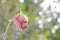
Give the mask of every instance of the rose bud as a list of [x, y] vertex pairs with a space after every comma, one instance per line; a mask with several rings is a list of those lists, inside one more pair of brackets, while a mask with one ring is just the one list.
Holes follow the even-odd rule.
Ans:
[[16, 26], [17, 27], [23, 30], [25, 30], [27, 28], [28, 24], [28, 17], [26, 15], [22, 14], [18, 14], [14, 17], [13, 21]]

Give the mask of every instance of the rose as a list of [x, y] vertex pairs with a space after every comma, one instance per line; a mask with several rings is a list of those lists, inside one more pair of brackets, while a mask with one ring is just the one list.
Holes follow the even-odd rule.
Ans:
[[16, 26], [17, 27], [23, 30], [25, 30], [27, 28], [28, 24], [28, 17], [26, 15], [22, 14], [18, 14], [14, 17], [13, 21]]

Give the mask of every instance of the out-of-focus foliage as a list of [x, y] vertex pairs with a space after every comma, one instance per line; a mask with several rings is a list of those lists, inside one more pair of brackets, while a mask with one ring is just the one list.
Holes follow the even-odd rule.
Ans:
[[[19, 0], [0, 0], [0, 40], [4, 40], [5, 37], [7, 38], [5, 40], [60, 40], [59, 36], [60, 37], [60, 34], [59, 33], [60, 33], [59, 29], [58, 30], [57, 29], [55, 34], [51, 33], [51, 30], [53, 28], [54, 25], [58, 23], [56, 21], [53, 20], [50, 24], [51, 18], [49, 18], [47, 14], [43, 14], [43, 16], [41, 16], [42, 14], [41, 13], [43, 13], [43, 12], [46, 13], [46, 11], [44, 9], [42, 9], [42, 7], [40, 8], [40, 3], [42, 3], [43, 0], [24, 0], [24, 2], [23, 3], [19, 2]], [[23, 31], [21, 31], [17, 28], [16, 27], [13, 22], [10, 25], [9, 29], [9, 28], [7, 33], [5, 37], [3, 37], [3, 35], [9, 22], [7, 21], [14, 17], [14, 15], [15, 15], [17, 14], [20, 13], [20, 10], [22, 10], [23, 14], [25, 14], [26, 16], [28, 16], [29, 22], [28, 22], [28, 28], [26, 30]], [[42, 21], [44, 22], [44, 25], [42, 25]], [[39, 29], [42, 28], [42, 26], [45, 27], [43, 29]], [[46, 19], [47, 19], [47, 21], [49, 21], [49, 22], [46, 22]], [[40, 20], [38, 24], [38, 20]], [[41, 23], [41, 25], [39, 25], [39, 23]], [[48, 14], [50, 10], [48, 11]], [[45, 8], [47, 8], [46, 6]], [[40, 12], [40, 14], [38, 14]], [[45, 1], [48, 1], [48, 0]], [[53, 30], [54, 33], [54, 30]], [[47, 4], [48, 4], [48, 3]], [[41, 12], [40, 11], [41, 11]], [[50, 15], [50, 14], [49, 14]], [[48, 19], [47, 18], [48, 18]], [[50, 19], [50, 20], [49, 19]], [[60, 24], [59, 24], [60, 25]]]
[[[50, 31], [48, 32], [47, 32], [50, 37], [48, 38], [51, 40], [60, 40], [59, 35], [60, 37], [59, 32], [60, 34], [59, 30], [60, 32], [60, 1], [58, 0], [49, 0], [51, 1], [47, 0], [44, 0], [40, 5], [40, 9], [39, 14], [41, 17], [42, 18], [38, 21], [39, 23], [40, 30], [41, 29], [45, 30], [43, 29]], [[49, 32], [50, 32], [50, 33], [49, 34]]]

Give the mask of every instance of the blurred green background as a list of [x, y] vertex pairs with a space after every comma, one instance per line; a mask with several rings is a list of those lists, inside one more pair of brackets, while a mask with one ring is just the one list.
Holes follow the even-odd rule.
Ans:
[[[0, 0], [0, 40], [4, 40], [5, 37], [7, 38], [5, 40], [60, 40], [60, 31], [56, 31], [58, 32], [55, 34], [53, 34], [49, 31], [51, 31], [51, 28], [49, 29], [40, 30], [39, 26], [38, 28], [38, 23], [37, 22], [41, 17], [41, 15], [40, 17], [38, 13], [40, 9], [39, 7], [40, 3], [44, 0], [38, 0], [38, 2], [36, 3], [34, 3], [34, 0], [24, 0], [24, 2], [22, 3], [18, 1], [20, 0]], [[7, 21], [14, 17], [14, 15], [18, 14], [18, 12], [19, 14], [21, 9], [24, 15], [25, 13], [26, 17], [27, 15], [29, 20], [28, 25], [28, 29], [21, 32], [20, 31], [20, 35], [16, 35], [17, 31], [16, 27], [13, 22], [11, 23], [7, 33], [6, 35], [7, 36], [3, 37], [3, 33], [4, 33], [9, 22]], [[15, 37], [19, 36], [18, 37], [18, 38]], [[35, 21], [35, 19], [36, 19], [36, 20]], [[43, 18], [43, 20], [44, 20], [44, 19]], [[18, 34], [19, 34], [19, 33], [18, 32]]]

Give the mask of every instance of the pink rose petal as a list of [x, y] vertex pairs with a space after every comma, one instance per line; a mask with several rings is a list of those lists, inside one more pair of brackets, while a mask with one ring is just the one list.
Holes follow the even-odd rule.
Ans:
[[21, 14], [19, 15], [13, 18], [15, 19], [13, 21], [16, 26], [17, 27], [18, 27], [23, 30], [25, 30], [27, 27], [28, 20], [27, 16], [23, 15], [25, 14]]

